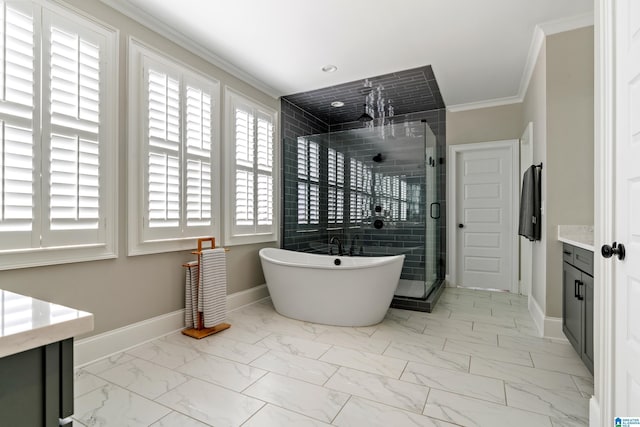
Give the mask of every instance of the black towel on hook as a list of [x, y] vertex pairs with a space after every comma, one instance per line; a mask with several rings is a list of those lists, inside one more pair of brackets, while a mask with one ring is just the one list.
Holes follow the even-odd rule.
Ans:
[[527, 238], [531, 241], [541, 240], [541, 173], [540, 168], [533, 165], [528, 168], [523, 177], [520, 205], [519, 225], [518, 234]]

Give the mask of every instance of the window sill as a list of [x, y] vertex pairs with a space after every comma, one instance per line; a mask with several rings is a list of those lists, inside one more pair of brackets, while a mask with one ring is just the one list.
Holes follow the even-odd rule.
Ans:
[[56, 265], [83, 262], [94, 261], [117, 258], [117, 251], [112, 247], [101, 245], [85, 245], [81, 246], [50, 248], [4, 252], [0, 253], [3, 261], [0, 265], [0, 270], [7, 270]]

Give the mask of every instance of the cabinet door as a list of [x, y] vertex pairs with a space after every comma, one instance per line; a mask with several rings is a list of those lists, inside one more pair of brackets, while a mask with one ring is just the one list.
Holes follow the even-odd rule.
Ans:
[[582, 358], [589, 370], [593, 373], [593, 313], [594, 309], [593, 305], [594, 301], [594, 286], [593, 278], [586, 273], [582, 273], [582, 294], [584, 297], [584, 341]]
[[582, 338], [583, 334], [582, 327], [583, 320], [582, 305], [582, 301], [576, 297], [577, 287], [576, 283], [580, 281], [582, 274], [579, 270], [564, 261], [563, 263], [563, 331], [579, 355], [583, 355], [582, 346]]

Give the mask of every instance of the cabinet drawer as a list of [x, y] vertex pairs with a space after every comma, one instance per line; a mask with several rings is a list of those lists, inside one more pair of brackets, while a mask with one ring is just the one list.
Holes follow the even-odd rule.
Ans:
[[590, 275], [593, 275], [593, 252], [580, 248], [576, 247], [574, 249], [574, 260], [573, 265]]
[[574, 247], [570, 245], [566, 244], [563, 244], [563, 261], [567, 262], [570, 264], [574, 264]]

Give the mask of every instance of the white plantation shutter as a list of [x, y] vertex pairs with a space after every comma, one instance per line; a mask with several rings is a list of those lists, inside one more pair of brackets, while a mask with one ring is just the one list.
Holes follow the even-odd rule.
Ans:
[[[0, 250], [4, 251], [5, 261], [2, 267], [38, 265], [112, 257], [114, 252], [115, 227], [108, 228], [107, 220], [115, 215], [114, 203], [106, 203], [115, 199], [114, 163], [109, 162], [115, 151], [113, 140], [116, 78], [114, 72], [115, 32], [57, 6], [27, 1], [0, 1]], [[22, 257], [11, 249], [22, 250]]]
[[320, 148], [318, 143], [299, 136], [297, 143], [298, 177], [298, 225], [310, 224], [314, 225], [319, 224], [320, 214], [319, 174], [320, 166]]
[[148, 180], [147, 191], [147, 219], [146, 224], [149, 229], [146, 234], [150, 237], [168, 237], [162, 231], [155, 232], [151, 229], [164, 228], [180, 228], [181, 198], [181, 166], [180, 156], [181, 152], [180, 99], [180, 86], [179, 77], [150, 67], [145, 71], [147, 92], [148, 166], [147, 176]]
[[344, 207], [344, 154], [333, 149], [329, 148], [327, 157], [328, 159], [328, 215], [327, 219], [329, 224], [342, 224], [344, 220], [344, 215], [343, 211]]
[[45, 141], [42, 161], [45, 166], [43, 192], [48, 202], [43, 212], [49, 223], [42, 230], [42, 241], [44, 245], [89, 244], [103, 239], [104, 223], [101, 224], [101, 203], [104, 198], [101, 187], [101, 95], [101, 52], [105, 50], [103, 37], [99, 34], [53, 14], [45, 22], [45, 31], [43, 41], [45, 72], [43, 77], [49, 88], [43, 95], [43, 103], [50, 114], [43, 115], [43, 136]]
[[34, 213], [34, 131], [33, 122], [35, 65], [34, 60], [34, 31], [33, 12], [28, 4], [4, 3], [0, 4], [0, 81], [0, 237], [0, 250], [31, 247]]
[[231, 220], [227, 225], [227, 236], [230, 243], [267, 241], [275, 239], [275, 216], [274, 195], [276, 190], [275, 159], [275, 113], [258, 105], [227, 88], [227, 122], [229, 126], [228, 150], [230, 165], [227, 174], [229, 184], [227, 203]]
[[361, 161], [351, 158], [350, 161], [350, 203], [349, 210], [351, 223], [361, 222], [369, 215], [371, 203], [372, 180], [372, 170]]
[[213, 164], [214, 160], [213, 127], [213, 102], [214, 84], [199, 77], [182, 67], [136, 46], [133, 50], [140, 55], [142, 64], [144, 119], [142, 160], [144, 169], [144, 179], [140, 189], [144, 195], [142, 243], [147, 242], [167, 241], [212, 235], [214, 201]]
[[212, 190], [211, 161], [212, 145], [211, 141], [212, 131], [211, 115], [212, 109], [211, 95], [199, 88], [187, 84], [186, 95], [186, 140], [187, 148], [186, 205], [187, 226], [210, 226], [212, 221]]
[[257, 178], [256, 207], [257, 207], [256, 218], [258, 226], [271, 226], [273, 222], [273, 179], [272, 175], [273, 171], [273, 151], [274, 125], [269, 117], [258, 116], [257, 121], [257, 144], [256, 148]]

